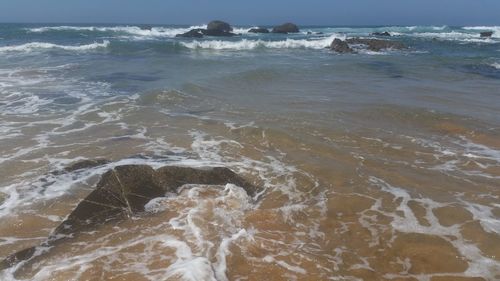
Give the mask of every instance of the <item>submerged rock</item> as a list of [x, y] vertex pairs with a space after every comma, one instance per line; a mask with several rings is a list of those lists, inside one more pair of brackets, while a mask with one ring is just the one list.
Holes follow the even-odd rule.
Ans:
[[110, 163], [110, 161], [105, 159], [88, 159], [80, 161], [79, 161], [72, 164], [64, 169], [65, 172], [71, 172], [83, 169], [86, 169], [104, 165]]
[[47, 249], [74, 236], [83, 230], [90, 230], [98, 225], [111, 221], [123, 219], [138, 212], [143, 212], [146, 204], [154, 198], [162, 197], [168, 192], [176, 192], [178, 188], [186, 184], [217, 185], [233, 184], [241, 187], [250, 195], [255, 194], [256, 188], [244, 179], [227, 168], [221, 167], [199, 169], [184, 167], [166, 166], [156, 170], [146, 165], [127, 165], [116, 167], [102, 175], [101, 179], [97, 184], [96, 189], [83, 199], [69, 215], [39, 247], [33, 247], [20, 251], [9, 256], [0, 263], [0, 270], [8, 268], [20, 262], [33, 258], [37, 249], [45, 248]]
[[146, 30], [151, 31], [153, 27], [150, 25], [144, 25], [140, 26], [141, 31], [142, 30]]
[[386, 31], [387, 32], [375, 32], [371, 34], [374, 36], [383, 36], [390, 37], [391, 35], [390, 33]]
[[353, 48], [352, 45], [360, 45], [365, 46], [365, 48], [369, 50], [378, 52], [385, 49], [391, 49], [400, 50], [405, 49], [408, 47], [400, 42], [386, 40], [374, 39], [354, 38], [350, 38], [344, 41], [337, 38], [331, 42], [330, 49], [339, 53], [350, 53], [355, 52], [356, 47]]
[[488, 31], [486, 32], [482, 32], [480, 33], [480, 37], [484, 38], [488, 38], [492, 37], [493, 33], [492, 31]]
[[52, 171], [51, 174], [54, 175], [58, 175], [66, 173], [68, 173], [80, 170], [92, 168], [104, 165], [110, 163], [110, 161], [106, 159], [87, 159], [79, 161], [73, 163], [61, 170]]
[[269, 33], [269, 30], [267, 28], [263, 28], [257, 27], [259, 28], [253, 28], [247, 31], [250, 33]]
[[203, 37], [203, 30], [205, 29], [193, 29], [185, 33], [175, 35], [177, 36], [175, 37], [193, 38], [199, 38]]
[[300, 32], [298, 26], [292, 23], [286, 23], [279, 26], [274, 27], [272, 31], [272, 33], [280, 33], [284, 34], [291, 33], [296, 33]]
[[349, 47], [348, 43], [337, 38], [333, 40], [330, 46], [330, 49], [336, 52], [341, 53], [353, 53], [354, 51], [353, 49]]
[[351, 44], [360, 45], [366, 45], [368, 50], [378, 52], [384, 49], [389, 49], [400, 50], [405, 49], [408, 47], [406, 45], [400, 42], [394, 41], [375, 39], [350, 38], [346, 40], [347, 43], [351, 45]]

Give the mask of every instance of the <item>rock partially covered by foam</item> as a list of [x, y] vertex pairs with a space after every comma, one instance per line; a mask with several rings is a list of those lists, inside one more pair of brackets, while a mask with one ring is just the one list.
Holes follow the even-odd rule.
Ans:
[[280, 33], [284, 34], [291, 33], [296, 33], [300, 32], [298, 26], [292, 23], [287, 23], [280, 25], [273, 28], [272, 32], [275, 33]]
[[[145, 211], [145, 205], [153, 199], [164, 196], [168, 192], [176, 192], [179, 187], [188, 184], [211, 185], [220, 185], [233, 184], [241, 187], [250, 195], [255, 194], [256, 188], [244, 179], [227, 168], [222, 167], [206, 168], [202, 169], [198, 168], [167, 166], [156, 170], [146, 165], [126, 165], [116, 167], [103, 174], [94, 191], [81, 201], [69, 215], [52, 233], [39, 249], [44, 248], [49, 248], [76, 235], [81, 231], [90, 230], [100, 224], [127, 218], [131, 215]], [[0, 270], [10, 267], [22, 261], [33, 258], [38, 247], [32, 247], [11, 255], [0, 263]]]
[[390, 33], [386, 31], [387, 32], [375, 32], [371, 34], [374, 36], [381, 36], [390, 37], [391, 35]]
[[492, 37], [493, 33], [492, 31], [488, 31], [486, 32], [482, 32], [480, 33], [480, 37], [484, 38], [488, 38]]
[[253, 28], [247, 31], [250, 33], [269, 33], [269, 30], [267, 28], [263, 28], [259, 27], [257, 28]]
[[405, 49], [408, 47], [406, 45], [400, 42], [394, 41], [375, 39], [350, 38], [345, 41], [349, 44], [364, 45], [366, 46], [368, 50], [378, 52], [385, 49], [389, 49], [400, 50]]
[[203, 36], [203, 29], [193, 29], [189, 31], [181, 34], [177, 34], [176, 37], [193, 38], [202, 38]]
[[355, 38], [350, 38], [343, 41], [337, 38], [333, 40], [330, 46], [330, 49], [339, 53], [347, 53], [354, 52], [358, 49], [366, 49], [370, 51], [378, 52], [389, 49], [396, 50], [401, 50], [409, 48], [404, 44], [400, 42], [394, 41], [377, 39]]
[[79, 170], [91, 168], [104, 165], [110, 163], [110, 161], [105, 159], [85, 159], [87, 160], [83, 160], [73, 163], [64, 169], [65, 172], [71, 172]]
[[140, 28], [141, 30], [145, 30], [150, 31], [154, 28], [150, 25], [141, 25]]
[[348, 43], [337, 38], [333, 40], [330, 46], [330, 49], [336, 52], [341, 53], [353, 53], [354, 51], [353, 49], [349, 47]]

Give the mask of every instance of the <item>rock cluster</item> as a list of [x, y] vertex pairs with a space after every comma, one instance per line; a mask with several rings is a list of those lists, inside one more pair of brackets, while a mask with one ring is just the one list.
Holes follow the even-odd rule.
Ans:
[[[229, 23], [217, 20], [216, 21], [212, 21], [208, 24], [206, 29], [192, 29], [187, 32], [181, 34], [177, 34], [176, 37], [193, 38], [200, 38], [204, 36], [209, 36], [224, 37], [235, 36], [236, 34], [232, 32], [234, 30]], [[271, 32], [274, 33], [288, 34], [289, 33], [297, 33], [300, 31], [297, 25], [290, 23], [287, 23], [274, 27]], [[257, 27], [259, 28], [252, 28], [247, 32], [254, 33], [269, 33], [270, 31], [266, 28]]]
[[330, 46], [330, 50], [340, 53], [352, 53], [356, 52], [356, 49], [365, 49], [371, 51], [379, 52], [387, 49], [398, 50], [407, 49], [406, 45], [400, 42], [387, 40], [375, 39], [353, 38], [347, 39], [344, 41], [337, 38], [333, 40]]
[[199, 38], [204, 36], [208, 36], [229, 37], [237, 35], [232, 33], [233, 29], [228, 23], [221, 21], [215, 20], [217, 21], [212, 21], [208, 24], [206, 29], [193, 29], [185, 33], [181, 34], [177, 34], [176, 37]]

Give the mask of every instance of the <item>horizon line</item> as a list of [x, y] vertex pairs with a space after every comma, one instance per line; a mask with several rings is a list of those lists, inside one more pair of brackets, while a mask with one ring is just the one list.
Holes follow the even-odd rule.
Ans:
[[[206, 22], [194, 23], [159, 23], [137, 22], [52, 22], [48, 21], [30, 22], [18, 22], [14, 21], [8, 22], [1, 22], [0, 20], [0, 24], [43, 24], [54, 25], [58, 24], [71, 25], [89, 25], [93, 24], [98, 25], [141, 25], [164, 26], [191, 26], [203, 24], [207, 24], [211, 21]], [[450, 24], [413, 24], [409, 23], [405, 24], [300, 24], [292, 21], [288, 21], [302, 27], [378, 27], [382, 27], [395, 26], [399, 27], [410, 26], [440, 26], [455, 27], [478, 26], [484, 26], [493, 27], [500, 26], [500, 24], [464, 24], [460, 25]], [[265, 24], [233, 24], [228, 22], [230, 25], [235, 26], [249, 27], [252, 26], [271, 27], [279, 25], [285, 23]]]

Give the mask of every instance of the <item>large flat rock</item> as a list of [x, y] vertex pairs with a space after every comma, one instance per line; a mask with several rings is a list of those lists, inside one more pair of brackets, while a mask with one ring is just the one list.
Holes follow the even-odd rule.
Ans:
[[[49, 247], [73, 237], [81, 231], [90, 230], [100, 224], [108, 222], [127, 218], [135, 213], [143, 212], [146, 204], [152, 199], [165, 196], [166, 192], [176, 192], [178, 188], [186, 184], [215, 185], [233, 184], [242, 187], [251, 197], [255, 192], [255, 187], [229, 169], [224, 167], [206, 168], [195, 168], [168, 166], [156, 169], [146, 165], [127, 165], [116, 167], [103, 174], [95, 189], [86, 198], [82, 200], [63, 222], [55, 229], [45, 242], [39, 246]], [[32, 258], [36, 251], [37, 247], [32, 247], [12, 254], [0, 263], [0, 270], [8, 268], [22, 261]]]

